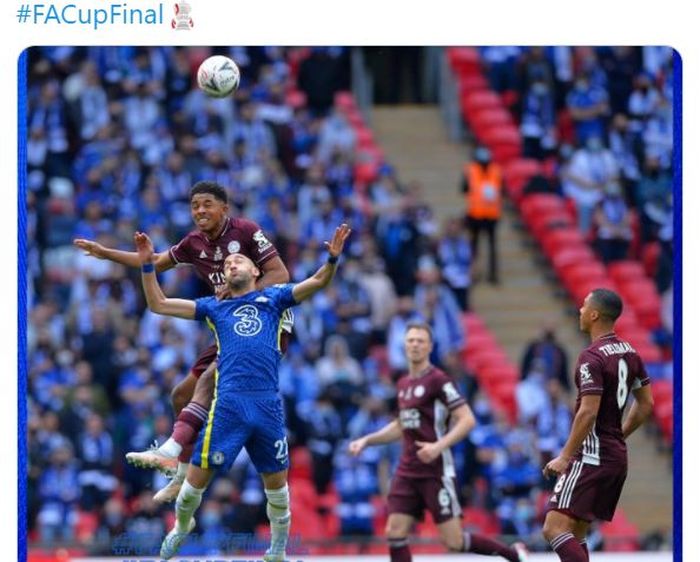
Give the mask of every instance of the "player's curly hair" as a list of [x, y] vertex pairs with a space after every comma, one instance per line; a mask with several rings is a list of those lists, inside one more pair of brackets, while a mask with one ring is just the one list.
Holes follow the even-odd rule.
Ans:
[[202, 180], [194, 184], [190, 191], [190, 201], [196, 194], [210, 194], [227, 205], [228, 202], [228, 195], [226, 189], [215, 181]]

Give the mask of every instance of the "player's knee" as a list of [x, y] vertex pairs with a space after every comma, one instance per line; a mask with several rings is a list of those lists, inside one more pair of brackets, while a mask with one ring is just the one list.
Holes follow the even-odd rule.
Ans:
[[451, 552], [463, 552], [464, 542], [464, 537], [460, 534], [453, 535], [445, 536], [441, 537], [442, 544], [446, 548]]
[[386, 522], [385, 530], [385, 534], [388, 539], [402, 539], [407, 537], [407, 533], [403, 526], [398, 524], [390, 519]]
[[550, 517], [547, 517], [543, 525], [542, 532], [544, 538], [549, 542], [567, 530], [561, 526], [554, 520]]

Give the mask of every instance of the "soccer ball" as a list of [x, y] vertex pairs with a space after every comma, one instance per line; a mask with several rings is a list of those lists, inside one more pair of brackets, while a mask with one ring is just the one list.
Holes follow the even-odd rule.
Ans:
[[219, 55], [215, 55], [209, 57], [202, 62], [198, 69], [197, 76], [198, 85], [206, 94], [212, 97], [221, 98], [228, 96], [237, 89], [240, 83], [240, 72], [238, 67], [234, 61], [227, 57]]

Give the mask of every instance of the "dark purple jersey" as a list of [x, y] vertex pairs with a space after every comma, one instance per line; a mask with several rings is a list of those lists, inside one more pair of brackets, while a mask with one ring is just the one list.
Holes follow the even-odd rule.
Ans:
[[576, 410], [580, 407], [581, 397], [590, 394], [601, 395], [600, 407], [593, 429], [585, 439], [577, 458], [587, 464], [598, 465], [602, 463], [627, 463], [627, 452], [622, 430], [622, 415], [630, 391], [650, 383], [642, 359], [630, 344], [619, 339], [616, 334], [610, 334], [596, 340], [580, 354], [576, 367], [575, 380], [578, 391]]
[[226, 284], [223, 269], [223, 263], [228, 255], [238, 253], [245, 255], [260, 267], [268, 260], [278, 255], [276, 249], [256, 223], [245, 219], [228, 217], [222, 232], [215, 240], [211, 240], [203, 233], [197, 230], [190, 232], [177, 244], [169, 249], [169, 253], [172, 260], [177, 264], [189, 264], [193, 266], [198, 276], [204, 280], [212, 290]]
[[444, 451], [440, 457], [427, 464], [418, 459], [416, 441], [435, 442], [447, 433], [450, 411], [466, 403], [457, 389], [451, 377], [431, 365], [425, 373], [417, 377], [404, 376], [397, 383], [399, 414], [399, 420], [403, 433], [402, 455], [396, 472], [400, 475], [419, 478], [438, 478], [455, 476], [454, 462], [449, 448]]

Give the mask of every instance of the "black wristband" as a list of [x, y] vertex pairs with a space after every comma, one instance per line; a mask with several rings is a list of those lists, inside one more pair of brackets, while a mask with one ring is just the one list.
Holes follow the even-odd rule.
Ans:
[[332, 265], [336, 264], [338, 262], [339, 256], [335, 256], [329, 255], [326, 262]]
[[151, 273], [155, 271], [155, 268], [153, 263], [148, 263], [142, 265], [141, 269], [143, 273]]

